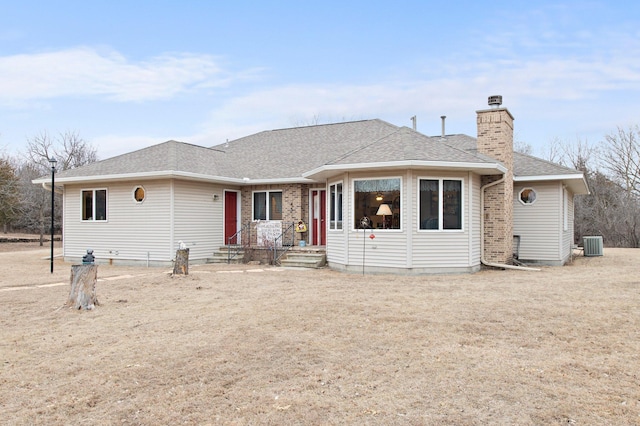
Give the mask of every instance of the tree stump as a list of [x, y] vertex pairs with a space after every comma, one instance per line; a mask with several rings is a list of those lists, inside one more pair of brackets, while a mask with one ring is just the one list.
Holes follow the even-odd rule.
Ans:
[[188, 275], [188, 271], [189, 249], [187, 248], [185, 249], [178, 249], [176, 252], [175, 262], [173, 272], [174, 275]]
[[97, 272], [98, 266], [94, 264], [85, 264], [81, 265], [72, 265], [71, 269], [70, 290], [69, 297], [66, 306], [79, 310], [81, 309], [90, 310], [99, 304], [96, 295]]

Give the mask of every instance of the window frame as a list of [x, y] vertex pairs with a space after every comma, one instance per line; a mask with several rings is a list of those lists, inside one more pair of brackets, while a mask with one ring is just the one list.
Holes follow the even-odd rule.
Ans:
[[[337, 181], [329, 184], [329, 201], [328, 203], [329, 231], [334, 232], [344, 232], [344, 181]], [[338, 193], [338, 186], [340, 186], [340, 190]], [[334, 201], [334, 193], [336, 197]]]
[[[91, 189], [81, 189], [80, 194], [81, 222], [108, 222], [108, 188], [93, 188]], [[104, 219], [96, 219], [97, 198], [96, 193], [104, 191]], [[84, 194], [91, 192], [91, 197], [92, 203], [91, 210], [92, 208], [92, 213], [90, 218], [85, 218], [85, 198]]]
[[[538, 194], [536, 190], [534, 188], [530, 187], [523, 187], [518, 193], [518, 200], [522, 205], [529, 206], [535, 204], [538, 198]], [[522, 193], [527, 190], [532, 191], [534, 195], [534, 199], [530, 202], [525, 202], [522, 198]]]
[[[252, 191], [252, 221], [256, 221], [263, 220], [270, 221], [274, 220], [283, 221], [283, 210], [284, 212], [283, 204], [284, 198], [283, 190], [279, 189], [275, 190], [268, 189], [270, 190], [258, 190]], [[280, 211], [281, 219], [271, 219], [271, 197], [268, 195], [272, 193], [280, 193]], [[256, 213], [255, 209], [256, 205], [256, 194], [260, 193], [265, 194], [265, 215], [266, 219], [256, 218]]]
[[[459, 177], [421, 176], [416, 179], [416, 198], [417, 212], [416, 216], [417, 222], [416, 224], [418, 232], [423, 232], [432, 233], [436, 232], [459, 233], [465, 232], [466, 227], [465, 218], [465, 178]], [[438, 185], [438, 228], [433, 229], [421, 228], [422, 215], [421, 212], [422, 207], [421, 190], [421, 181], [437, 181]], [[459, 208], [460, 228], [444, 228], [444, 209], [445, 205], [444, 190], [444, 181], [455, 181], [460, 183], [460, 204]]]
[[[146, 198], [146, 188], [142, 185], [137, 185], [133, 188], [132, 193], [132, 197], [134, 201], [136, 204], [140, 204], [144, 202]], [[141, 200], [136, 199], [136, 193], [139, 189], [143, 191], [143, 196]]]
[[[363, 228], [360, 227], [360, 218], [355, 218], [355, 213], [357, 209], [355, 205], [356, 201], [356, 193], [355, 189], [357, 181], [370, 181], [393, 180], [399, 180], [399, 195], [390, 200], [381, 200], [386, 201], [393, 207], [395, 199], [401, 200], [400, 201], [397, 214], [398, 214], [399, 226], [398, 228], [366, 228], [369, 229], [375, 230], [375, 232], [402, 232], [404, 224], [403, 217], [403, 206], [402, 202], [403, 198], [403, 176], [379, 176], [377, 177], [360, 177], [351, 179], [351, 205], [352, 209], [351, 214], [353, 222], [350, 228], [351, 231], [359, 231]], [[367, 215], [371, 220], [371, 216], [375, 216], [375, 214]], [[388, 191], [378, 191], [381, 192], [390, 192]], [[344, 215], [343, 217], [343, 223], [344, 221]], [[391, 220], [393, 221], [393, 215]]]

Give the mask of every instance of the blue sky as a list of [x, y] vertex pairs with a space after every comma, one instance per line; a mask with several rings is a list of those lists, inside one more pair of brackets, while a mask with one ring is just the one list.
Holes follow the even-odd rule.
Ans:
[[487, 96], [503, 94], [504, 104], [515, 117], [515, 140], [530, 144], [539, 156], [554, 138], [571, 142], [579, 138], [595, 144], [617, 128], [639, 124], [640, 74], [640, 7], [634, 2], [600, 1], [550, 2], [332, 1], [315, 2], [263, 1], [53, 1], [4, 1], [0, 18], [0, 153], [23, 153], [27, 139], [46, 131], [52, 135], [74, 130], [96, 147], [102, 159], [171, 139], [211, 146], [264, 130], [319, 123], [376, 118], [411, 127], [410, 117], [416, 115], [418, 131], [430, 135], [441, 134], [440, 115], [447, 115], [446, 132], [476, 135], [475, 110], [487, 108]]

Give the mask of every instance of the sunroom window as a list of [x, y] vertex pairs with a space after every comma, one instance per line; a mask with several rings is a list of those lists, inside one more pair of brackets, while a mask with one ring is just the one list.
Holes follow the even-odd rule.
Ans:
[[329, 225], [329, 229], [334, 230], [339, 230], [343, 229], [343, 192], [342, 183], [339, 183], [330, 185], [329, 190], [330, 195], [329, 206], [330, 211], [329, 212], [330, 220]]
[[107, 192], [105, 188], [101, 190], [82, 190], [81, 194], [82, 200], [82, 220], [87, 221], [107, 221]]
[[[401, 229], [401, 223], [400, 205], [401, 195], [401, 178], [388, 178], [384, 179], [354, 180], [354, 229], [362, 229], [362, 218], [368, 218], [369, 227], [379, 229]], [[382, 204], [386, 206], [381, 208]]]
[[462, 180], [437, 179], [419, 179], [419, 229], [424, 230], [462, 230]]
[[282, 220], [282, 191], [262, 191], [253, 193], [253, 220]]

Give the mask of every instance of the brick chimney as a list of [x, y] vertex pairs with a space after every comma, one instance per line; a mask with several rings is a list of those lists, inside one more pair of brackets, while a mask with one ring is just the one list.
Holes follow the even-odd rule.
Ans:
[[[487, 188], [485, 192], [484, 209], [482, 213], [484, 217], [484, 258], [489, 262], [507, 264], [512, 260], [513, 230], [513, 124], [514, 118], [506, 108], [501, 107], [502, 96], [489, 96], [489, 109], [477, 111], [477, 148], [479, 152], [500, 161], [507, 169], [504, 182]], [[482, 186], [500, 179], [502, 175], [482, 176]]]

